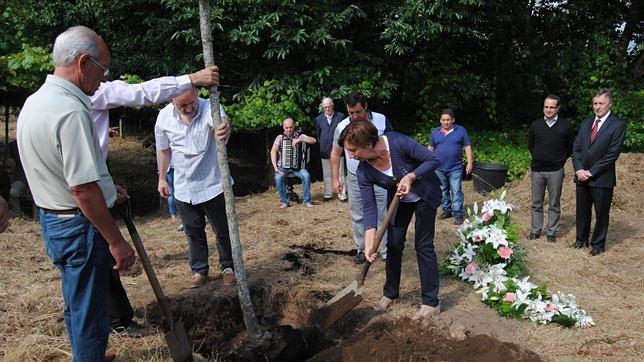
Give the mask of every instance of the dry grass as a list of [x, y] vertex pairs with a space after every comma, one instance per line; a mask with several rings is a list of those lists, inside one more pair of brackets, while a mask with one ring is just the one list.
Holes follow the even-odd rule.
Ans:
[[[442, 279], [440, 294], [445, 311], [435, 319], [435, 324], [445, 329], [461, 326], [470, 334], [488, 334], [533, 350], [547, 360], [641, 360], [644, 352], [644, 323], [640, 316], [644, 306], [644, 286], [641, 265], [644, 255], [642, 215], [642, 173], [644, 158], [641, 154], [624, 154], [619, 161], [618, 187], [615, 192], [607, 252], [598, 257], [590, 258], [586, 252], [567, 248], [574, 240], [574, 188], [572, 183], [565, 182], [562, 201], [562, 226], [557, 244], [551, 245], [542, 240], [521, 242], [528, 251], [530, 272], [536, 282], [547, 282], [552, 290], [573, 293], [594, 318], [598, 326], [584, 330], [535, 325], [526, 320], [505, 320], [481, 303], [469, 285], [447, 278]], [[268, 295], [284, 293], [304, 299], [311, 292], [337, 292], [353, 279], [357, 270], [349, 256], [306, 252], [296, 246], [348, 251], [353, 248], [347, 205], [339, 202], [317, 203], [314, 210], [296, 206], [278, 211], [279, 200], [274, 189], [265, 193], [239, 198], [237, 204], [246, 269], [251, 285], [261, 279]], [[0, 236], [0, 307], [3, 317], [0, 321], [0, 359], [8, 361], [70, 360], [63, 322], [59, 274], [45, 255], [37, 224], [30, 220], [14, 219], [9, 231]], [[177, 231], [164, 215], [137, 218], [135, 222], [165, 290], [171, 296], [187, 294], [182, 287], [189, 277], [185, 236]], [[121, 361], [170, 360], [161, 332], [139, 339], [132, 339], [111, 335], [109, 347], [118, 353]], [[390, 319], [411, 315], [419, 305], [420, 294], [413, 242], [407, 242], [400, 296], [387, 315]], [[143, 273], [135, 272], [122, 278], [140, 322], [144, 322], [153, 295]], [[509, 186], [508, 199], [518, 207], [514, 217], [528, 228], [530, 188], [527, 178]], [[376, 263], [368, 276], [365, 293], [366, 301], [357, 309], [365, 310], [380, 297], [385, 263]], [[455, 227], [450, 220], [437, 221], [436, 246], [440, 260], [455, 239]], [[121, 142], [119, 151], [111, 153], [115, 161], [139, 162], [135, 152], [150, 162], [149, 151], [127, 142]], [[200, 293], [212, 299], [235, 296], [235, 289], [221, 287], [217, 279]], [[296, 324], [304, 307], [289, 305], [284, 312], [284, 321]], [[473, 192], [471, 182], [465, 182], [464, 189], [467, 205], [485, 199]], [[287, 272], [293, 263], [282, 259], [286, 253], [296, 254], [303, 266]], [[314, 200], [322, 200], [322, 184], [317, 182], [312, 186]], [[217, 263], [216, 250], [211, 242], [211, 265], [216, 271]], [[195, 310], [196, 318], [217, 318], [217, 316], [202, 316]], [[412, 226], [407, 240], [414, 240]], [[267, 304], [283, 303], [277, 298]], [[569, 178], [573, 171], [568, 168], [566, 172]], [[209, 240], [215, 239], [209, 230]]]

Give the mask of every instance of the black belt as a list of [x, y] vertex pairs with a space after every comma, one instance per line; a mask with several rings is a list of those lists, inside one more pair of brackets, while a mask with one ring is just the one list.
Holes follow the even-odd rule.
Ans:
[[47, 213], [61, 215], [74, 215], [78, 213], [80, 211], [79, 208], [68, 209], [64, 210], [56, 210], [44, 208], [40, 208]]

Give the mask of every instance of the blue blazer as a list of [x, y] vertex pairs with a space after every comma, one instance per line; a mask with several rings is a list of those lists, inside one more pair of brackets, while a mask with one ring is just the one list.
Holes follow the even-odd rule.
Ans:
[[[616, 184], [616, 180], [615, 163], [621, 152], [627, 128], [626, 123], [622, 121], [611, 113], [602, 125], [592, 143], [590, 141], [590, 135], [594, 121], [597, 117], [590, 117], [583, 121], [581, 125], [573, 147], [572, 161], [575, 172], [582, 169], [588, 170], [593, 176], [587, 181], [589, 187], [606, 188], [613, 188]], [[575, 181], [580, 183], [575, 174]]]
[[363, 224], [365, 230], [377, 227], [378, 212], [373, 185], [379, 186], [387, 190], [387, 201], [389, 205], [395, 194], [398, 181], [407, 173], [414, 172], [416, 179], [412, 184], [411, 191], [420, 197], [433, 208], [437, 208], [440, 204], [441, 194], [439, 180], [434, 171], [440, 166], [440, 161], [428, 149], [407, 136], [391, 131], [384, 134], [388, 137], [393, 177], [384, 174], [365, 161], [361, 161], [357, 170], [357, 176], [363, 203]]

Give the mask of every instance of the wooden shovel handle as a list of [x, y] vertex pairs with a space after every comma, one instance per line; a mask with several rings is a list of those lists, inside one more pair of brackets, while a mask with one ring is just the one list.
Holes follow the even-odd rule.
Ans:
[[162, 289], [153, 268], [136, 228], [131, 218], [131, 214], [129, 200], [125, 211], [117, 207], [116, 210], [123, 219], [125, 223], [139, 257], [160, 307], [170, 330], [173, 330], [175, 322]]
[[[377, 252], [381, 243], [382, 239], [388, 228], [392, 218], [398, 206], [400, 201], [400, 195], [395, 195], [392, 200], [388, 208], [384, 219], [380, 227], [376, 232], [373, 248], [369, 253], [370, 254]], [[357, 280], [359, 289], [363, 284], [369, 269], [372, 263], [367, 261], [364, 265], [359, 274]]]

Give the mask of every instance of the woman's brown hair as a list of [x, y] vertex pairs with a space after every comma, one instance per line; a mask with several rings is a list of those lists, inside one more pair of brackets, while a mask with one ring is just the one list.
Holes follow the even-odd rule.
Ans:
[[375, 146], [379, 140], [377, 128], [369, 121], [352, 121], [341, 133], [338, 142], [338, 147], [344, 148], [345, 141], [348, 141], [352, 145], [361, 148], [369, 146]]

